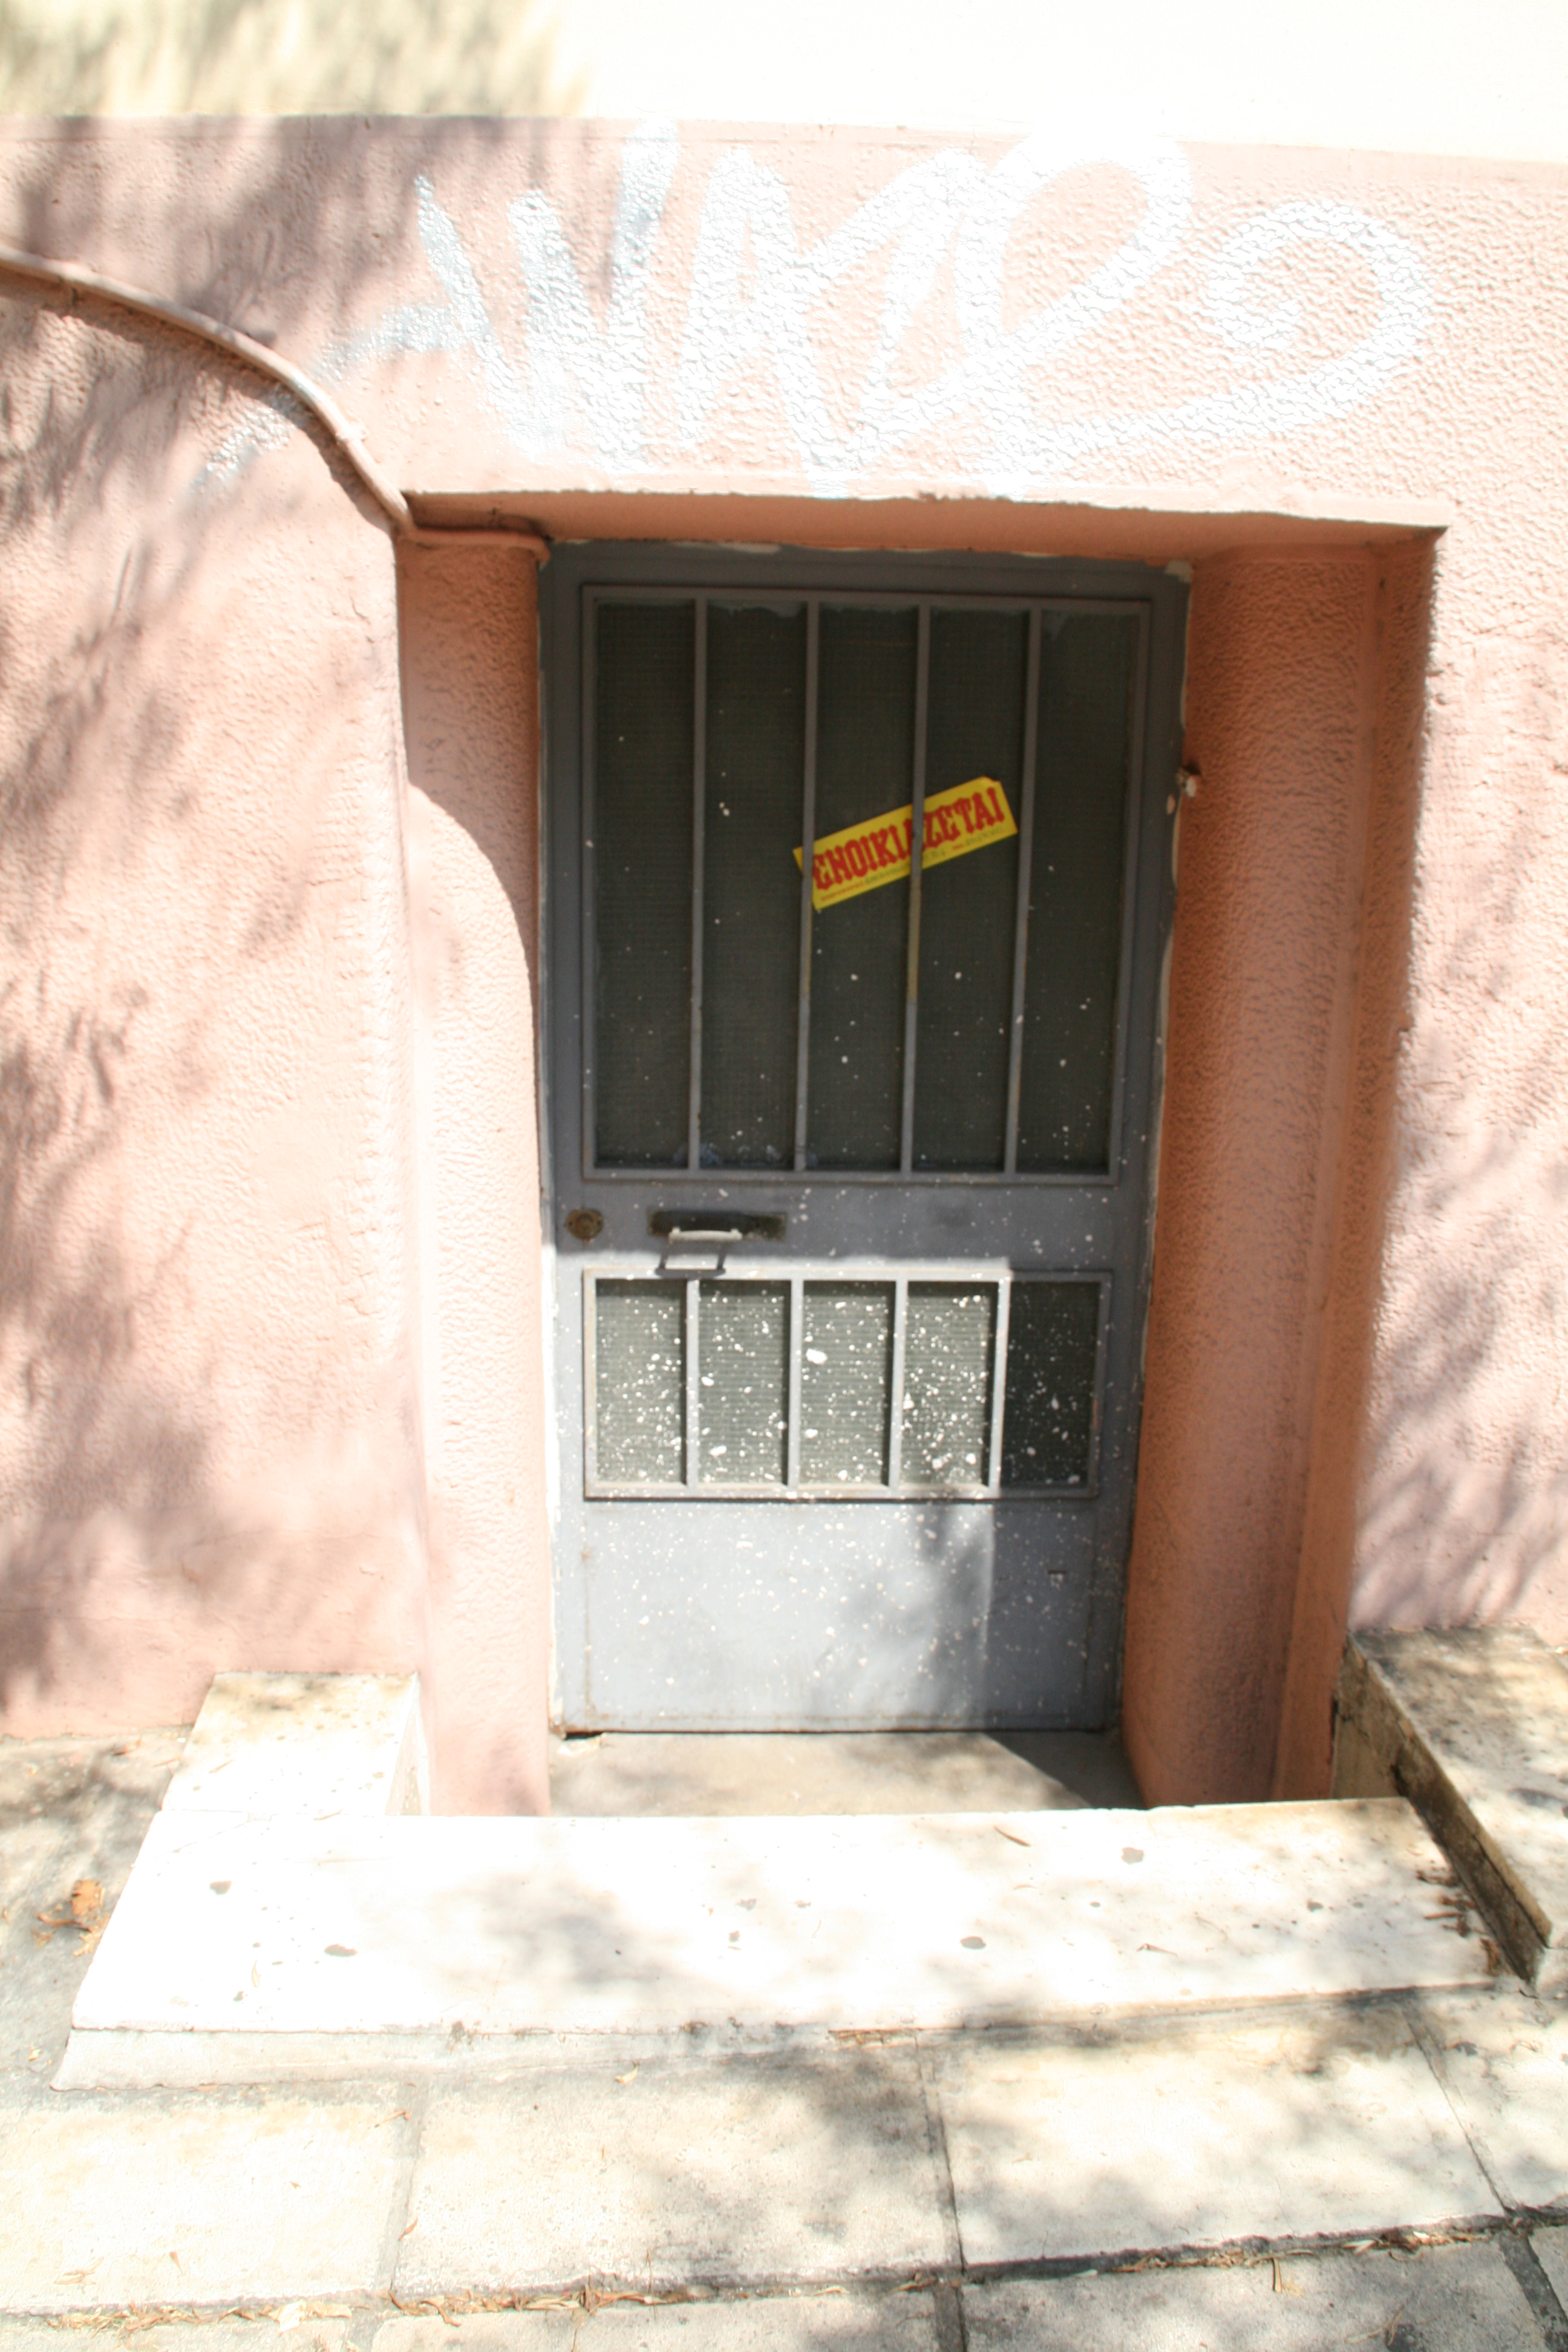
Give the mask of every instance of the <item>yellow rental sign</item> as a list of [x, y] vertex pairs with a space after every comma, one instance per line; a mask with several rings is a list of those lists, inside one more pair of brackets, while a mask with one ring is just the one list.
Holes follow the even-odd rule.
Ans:
[[[814, 846], [813, 904], [817, 910], [910, 876], [912, 836], [912, 803], [816, 839]], [[924, 803], [922, 871], [1016, 835], [1018, 830], [1001, 784], [983, 776], [931, 795]], [[802, 850], [794, 852], [798, 868], [802, 862]]]

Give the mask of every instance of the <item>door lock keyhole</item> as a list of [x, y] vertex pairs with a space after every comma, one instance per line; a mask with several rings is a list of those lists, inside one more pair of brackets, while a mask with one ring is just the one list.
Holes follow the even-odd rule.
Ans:
[[567, 1230], [578, 1240], [584, 1244], [592, 1243], [603, 1231], [605, 1220], [601, 1213], [590, 1208], [578, 1208], [568, 1214], [564, 1220]]

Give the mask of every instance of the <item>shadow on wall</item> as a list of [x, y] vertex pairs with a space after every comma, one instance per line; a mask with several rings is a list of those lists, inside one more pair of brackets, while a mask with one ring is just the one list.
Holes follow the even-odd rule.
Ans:
[[[27, 1507], [0, 1539], [7, 1636], [0, 1654], [0, 1703], [17, 1684], [48, 1682], [57, 1632], [74, 1645], [59, 1617], [74, 1617], [97, 1550], [88, 1532], [109, 1513], [138, 1525], [155, 1544], [188, 1515], [205, 1486], [210, 1442], [196, 1391], [163, 1384], [137, 1345], [138, 1324], [156, 1317], [160, 1299], [179, 1289], [181, 1251], [177, 1236], [149, 1272], [131, 1269], [113, 1227], [82, 1202], [93, 1172], [113, 1164], [121, 1087], [133, 1070], [129, 1032], [140, 1005], [131, 1004], [118, 1025], [87, 1004], [69, 1008], [54, 1040], [16, 1034], [20, 980], [9, 979], [0, 1001], [5, 1032], [0, 1066], [0, 1356], [12, 1391], [6, 1486]], [[27, 1602], [47, 1593], [48, 1619], [32, 1617]], [[48, 992], [47, 969], [38, 974], [39, 992]]]
[[541, 1244], [535, 1034], [538, 981], [537, 610], [534, 565], [525, 553], [485, 544], [403, 547], [398, 559], [399, 624], [409, 796], [410, 925], [418, 1006], [420, 1207], [428, 1272], [422, 1316], [430, 1507], [430, 1665], [440, 1798], [477, 1810], [541, 1810], [548, 1801], [549, 1530], [544, 1511], [543, 1260]]
[[1440, 723], [1434, 756], [1444, 827], [1463, 836], [1459, 852], [1468, 880], [1462, 909], [1444, 936], [1419, 940], [1421, 1009], [1398, 1015], [1400, 1118], [1380, 1347], [1370, 1402], [1366, 1501], [1357, 1543], [1363, 1566], [1352, 1614], [1355, 1624], [1417, 1625], [1560, 1618], [1568, 1598], [1562, 1529], [1567, 1522], [1568, 1168], [1559, 1108], [1568, 1093], [1568, 1048], [1556, 1011], [1563, 944], [1542, 876], [1556, 860], [1554, 803], [1568, 769], [1568, 714], [1553, 692], [1552, 650], [1543, 639], [1479, 644], [1441, 703], [1488, 713], [1488, 735], [1465, 742], [1463, 777], [1447, 776]]
[[[403, 921], [394, 570], [386, 540], [353, 484], [306, 430], [251, 465], [225, 454], [271, 390], [207, 349], [144, 320], [0, 278], [0, 533], [8, 569], [0, 671], [0, 1697], [17, 1729], [64, 1720], [187, 1719], [215, 1668], [237, 1663], [336, 1666], [417, 1662], [423, 1484], [400, 1197], [408, 1130], [398, 1005], [379, 996]], [[240, 316], [267, 278], [270, 205], [318, 204], [317, 254], [347, 304], [375, 248], [353, 171], [302, 197], [285, 137], [247, 128], [242, 194], [203, 247], [205, 284], [180, 290], [220, 315]], [[62, 257], [92, 256], [100, 223], [72, 155], [89, 125], [42, 149], [20, 241]]]
[[[163, 549], [131, 539], [107, 613], [84, 604], [38, 662], [28, 587], [47, 594], [48, 578], [13, 579], [9, 612], [0, 618], [0, 668], [9, 706], [0, 790], [6, 967], [0, 983], [0, 1361], [5, 1375], [4, 1599], [8, 1632], [0, 1658], [0, 1695], [49, 1677], [56, 1622], [65, 1638], [111, 1517], [163, 1532], [198, 1510], [208, 1470], [210, 1355], [192, 1381], [164, 1381], [140, 1339], [180, 1297], [184, 1235], [162, 1234], [151, 1258], [130, 1259], [110, 1202], [147, 1052], [178, 1054], [186, 1097], [205, 1090], [205, 1017], [195, 994], [169, 1008], [130, 958], [85, 956], [59, 916], [116, 835], [149, 838], [177, 814], [163, 805], [162, 781], [179, 772], [184, 724], [171, 684], [138, 677], [138, 656], [194, 583], [195, 550], [162, 562]], [[59, 389], [49, 379], [66, 359], [55, 313], [6, 282], [0, 533], [11, 553], [44, 540], [80, 550], [95, 512], [114, 509], [116, 481], [158, 481], [184, 425], [187, 388], [173, 339], [131, 331], [105, 347], [86, 384]]]
[[553, 27], [540, 0], [0, 0], [0, 72], [11, 112], [45, 114], [293, 114], [351, 113], [564, 115], [578, 111], [582, 90], [556, 70]]

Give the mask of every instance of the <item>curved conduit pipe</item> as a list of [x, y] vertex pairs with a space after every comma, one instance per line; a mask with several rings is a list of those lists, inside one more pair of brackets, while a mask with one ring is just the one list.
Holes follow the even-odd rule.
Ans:
[[322, 429], [334, 450], [365, 488], [397, 538], [416, 545], [447, 546], [460, 542], [503, 544], [526, 553], [541, 565], [549, 559], [550, 542], [540, 531], [500, 526], [426, 526], [416, 521], [405, 497], [368, 453], [363, 429], [347, 418], [332, 399], [293, 363], [243, 332], [210, 317], [70, 263], [52, 261], [0, 244], [0, 272], [86, 296], [163, 323], [219, 350], [288, 390]]

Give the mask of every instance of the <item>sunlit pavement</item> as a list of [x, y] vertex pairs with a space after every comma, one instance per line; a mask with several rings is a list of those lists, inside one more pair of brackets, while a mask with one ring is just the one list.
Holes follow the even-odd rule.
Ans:
[[721, 2036], [532, 2036], [517, 2063], [339, 2080], [172, 2090], [54, 2092], [76, 1991], [179, 1754], [178, 1734], [0, 1747], [0, 2352], [58, 2345], [62, 2323], [237, 2349], [277, 2327], [307, 2352], [426, 2352], [426, 2346], [783, 2346], [1205, 2347], [1385, 2344], [1402, 2349], [1568, 2344], [1568, 2007], [1530, 2000], [1510, 1979], [1465, 1990], [1083, 2020], [1068, 2029], [880, 2033], [769, 2050], [725, 2047]]

